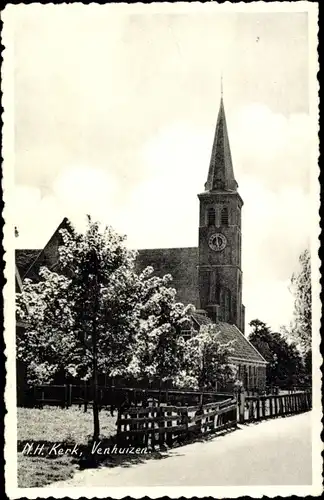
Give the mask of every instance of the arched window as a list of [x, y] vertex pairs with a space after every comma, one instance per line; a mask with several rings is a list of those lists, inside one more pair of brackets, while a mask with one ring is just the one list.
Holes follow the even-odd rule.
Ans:
[[229, 222], [228, 209], [227, 207], [223, 207], [221, 211], [221, 225], [228, 225]]
[[213, 208], [209, 208], [207, 214], [207, 222], [208, 226], [214, 226], [215, 224], [215, 209]]

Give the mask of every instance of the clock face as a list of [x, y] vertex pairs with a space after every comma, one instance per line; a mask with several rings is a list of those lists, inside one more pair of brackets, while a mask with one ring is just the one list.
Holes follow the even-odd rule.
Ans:
[[208, 243], [210, 248], [215, 251], [222, 251], [226, 246], [227, 242], [226, 238], [223, 234], [219, 233], [215, 233], [210, 236]]

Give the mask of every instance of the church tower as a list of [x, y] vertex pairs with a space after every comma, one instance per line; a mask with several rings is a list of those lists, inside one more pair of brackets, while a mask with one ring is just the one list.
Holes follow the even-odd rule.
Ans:
[[244, 333], [244, 307], [242, 303], [241, 237], [241, 210], [244, 203], [237, 190], [238, 186], [234, 175], [223, 100], [222, 95], [218, 116], [205, 191], [198, 195], [200, 203], [199, 234], [199, 263], [198, 267], [200, 307], [207, 312], [208, 316], [214, 321], [221, 321], [236, 325]]

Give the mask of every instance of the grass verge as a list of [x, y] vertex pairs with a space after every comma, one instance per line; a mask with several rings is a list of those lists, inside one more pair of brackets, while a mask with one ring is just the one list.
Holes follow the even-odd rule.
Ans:
[[[42, 487], [55, 481], [68, 479], [79, 468], [80, 458], [69, 453], [60, 455], [55, 453], [55, 451], [70, 449], [76, 444], [81, 450], [86, 449], [92, 434], [92, 409], [85, 413], [77, 407], [62, 409], [54, 407], [44, 407], [43, 409], [29, 408], [17, 408], [18, 458], [18, 486], [23, 488]], [[112, 417], [107, 411], [103, 410], [100, 413], [101, 435], [102, 440], [109, 440], [116, 432], [116, 417]], [[48, 452], [52, 449], [53, 445], [58, 447], [49, 456]]]

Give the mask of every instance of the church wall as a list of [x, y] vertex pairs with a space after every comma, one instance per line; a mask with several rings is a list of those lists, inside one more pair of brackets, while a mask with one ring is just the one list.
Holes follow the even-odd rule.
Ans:
[[177, 290], [177, 295], [176, 300], [185, 304], [192, 304], [199, 309], [198, 265], [198, 248], [194, 247], [189, 247], [185, 248], [147, 249], [139, 250], [136, 260], [136, 268], [138, 272], [143, 270], [148, 266], [153, 266], [155, 275], [161, 277], [167, 274], [171, 274], [173, 278], [171, 285]]

